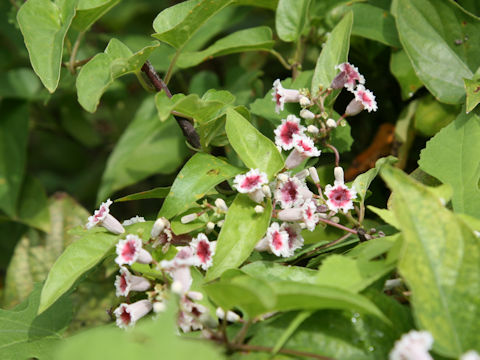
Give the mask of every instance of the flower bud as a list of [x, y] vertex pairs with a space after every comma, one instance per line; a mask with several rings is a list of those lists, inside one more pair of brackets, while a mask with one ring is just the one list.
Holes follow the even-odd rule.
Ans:
[[223, 199], [219, 198], [218, 197], [215, 201], [215, 206], [219, 208], [221, 211], [226, 212], [228, 211], [228, 207]]
[[305, 119], [313, 119], [315, 118], [315, 114], [309, 110], [305, 109], [302, 109], [300, 112], [300, 116]]
[[263, 200], [265, 196], [264, 191], [263, 193], [262, 189], [258, 189], [254, 191], [249, 193], [248, 194], [249, 198], [253, 201], [257, 203], [261, 203]]
[[264, 207], [260, 205], [256, 205], [254, 209], [257, 214], [263, 213], [264, 211]]
[[168, 220], [166, 218], [162, 217], [162, 218], [157, 219], [154, 224], [151, 231], [151, 238], [156, 238], [163, 232], [165, 228], [170, 226], [170, 224]]
[[331, 118], [329, 118], [326, 122], [326, 126], [330, 128], [336, 128], [337, 126], [337, 124], [335, 120]]
[[181, 218], [181, 222], [182, 224], [186, 224], [191, 222], [195, 220], [198, 216], [198, 214], [197, 213], [194, 213], [186, 215]]
[[279, 220], [292, 222], [299, 221], [303, 219], [303, 212], [301, 208], [292, 208], [288, 209], [282, 210], [277, 213], [277, 217]]
[[271, 191], [269, 186], [267, 185], [263, 185], [262, 188], [262, 190], [264, 194], [267, 198], [271, 198]]
[[300, 96], [299, 102], [302, 107], [310, 106], [311, 102], [308, 97], [301, 95], [303, 96]]
[[334, 169], [335, 185], [340, 184], [344, 184], [344, 172], [342, 168], [343, 167], [335, 167]]
[[315, 184], [319, 184], [320, 183], [318, 175], [318, 173], [315, 167], [311, 167], [308, 169], [310, 176]]
[[296, 174], [295, 175], [296, 178], [300, 180], [304, 180], [309, 174], [309, 171], [306, 169], [305, 169], [301, 171]]
[[312, 134], [317, 134], [319, 133], [319, 129], [315, 126], [314, 125], [310, 125], [306, 128], [308, 129], [306, 130]]
[[354, 99], [352, 99], [350, 103], [348, 105], [345, 111], [345, 115], [348, 116], [352, 116], [356, 115], [362, 111], [363, 111], [364, 107], [363, 103]]
[[155, 313], [164, 312], [166, 309], [166, 307], [164, 303], [162, 302], [156, 302], [154, 303], [153, 304], [153, 310]]
[[288, 174], [284, 173], [282, 173], [277, 176], [277, 177], [279, 181], [284, 182], [288, 181], [289, 177]]

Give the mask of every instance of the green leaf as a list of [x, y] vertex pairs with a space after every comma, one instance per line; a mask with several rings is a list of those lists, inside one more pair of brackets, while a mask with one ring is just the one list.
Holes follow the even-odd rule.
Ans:
[[46, 88], [52, 93], [56, 90], [59, 82], [64, 40], [65, 36], [75, 14], [75, 10], [78, 0], [67, 0], [52, 2], [49, 0], [30, 0], [24, 3], [18, 12], [17, 19], [30, 57], [30, 61], [34, 70], [39, 77]]
[[177, 176], [166, 199], [159, 213], [159, 217], [163, 216], [169, 219], [176, 215], [185, 211], [203, 197], [212, 188], [222, 182], [238, 174], [241, 170], [214, 156], [204, 153], [197, 153], [187, 162]]
[[[31, 229], [25, 233], [17, 244], [7, 270], [5, 292], [4, 300], [6, 305], [11, 306], [24, 300], [33, 289], [35, 283], [44, 281], [50, 269], [56, 260], [62, 253], [64, 249], [75, 239], [65, 231], [70, 228], [84, 224], [88, 216], [87, 211], [79, 205], [71, 198], [65, 195], [60, 196], [55, 196], [50, 199], [46, 211], [48, 221], [48, 227], [51, 228], [51, 232], [47, 234]], [[27, 209], [34, 198], [24, 204]]]
[[17, 201], [20, 195], [23, 177], [25, 172], [25, 168], [28, 136], [28, 123], [29, 117], [28, 108], [25, 104], [20, 105], [7, 101], [2, 101], [0, 107], [2, 115], [0, 119], [0, 209], [10, 216], [15, 216], [17, 207]]
[[79, 0], [75, 17], [71, 26], [81, 32], [88, 30], [93, 23], [94, 23], [122, 0]]
[[395, 20], [389, 12], [379, 7], [365, 3], [357, 3], [352, 6], [352, 9], [354, 17], [354, 22], [351, 34], [360, 36], [377, 41], [389, 46], [400, 48], [401, 46], [396, 29]]
[[129, 73], [138, 73], [145, 62], [153, 51], [159, 46], [159, 42], [154, 42], [133, 54], [129, 48], [117, 39], [111, 39], [104, 52], [97, 55], [86, 64], [82, 68], [76, 80], [76, 86], [78, 94], [78, 100], [84, 109], [92, 113], [96, 111], [101, 97], [114, 80]]
[[244, 194], [238, 194], [234, 201], [230, 206], [226, 216], [217, 241], [216, 250], [213, 259], [213, 265], [208, 269], [205, 280], [210, 281], [220, 276], [225, 270], [236, 268], [242, 264], [249, 256], [260, 239], [264, 236], [269, 224], [272, 210], [271, 204], [268, 200], [263, 213], [257, 214], [254, 209], [256, 204]]
[[186, 68], [194, 66], [218, 56], [222, 56], [235, 53], [251, 51], [268, 51], [272, 49], [274, 44], [272, 37], [272, 32], [270, 28], [266, 26], [252, 28], [238, 31], [227, 36], [219, 40], [204, 50], [193, 52], [184, 52], [178, 57], [177, 66], [181, 68]]
[[257, 261], [241, 267], [241, 270], [252, 277], [261, 278], [267, 281], [276, 280], [286, 280], [307, 283], [316, 283], [317, 271], [302, 267], [292, 266], [285, 266], [271, 262], [263, 261]]
[[423, 97], [417, 101], [417, 106], [415, 114], [414, 125], [415, 128], [421, 135], [431, 137], [455, 119], [461, 108], [459, 105], [451, 105], [443, 104], [434, 99], [434, 97], [428, 94], [427, 96]]
[[363, 296], [347, 290], [337, 287], [321, 285], [308, 284], [290, 281], [276, 281], [269, 283], [277, 297], [277, 301], [272, 311], [308, 310], [329, 309], [343, 309], [348, 310], [352, 309], [362, 313], [374, 315], [388, 324], [391, 323], [376, 306], [369, 300]]
[[59, 360], [69, 359], [74, 360], [88, 359], [95, 360], [103, 360], [107, 358], [119, 360], [144, 359], [150, 358], [154, 354], [158, 354], [163, 359], [176, 359], [219, 360], [224, 359], [221, 351], [209, 343], [185, 338], [176, 334], [177, 309], [173, 306], [169, 306], [165, 312], [159, 313], [152, 319], [142, 319], [133, 328], [126, 331], [112, 325], [92, 328], [65, 339], [59, 347], [54, 359]]
[[423, 86], [423, 84], [418, 77], [415, 72], [405, 51], [402, 48], [401, 50], [395, 51], [392, 50], [390, 61], [390, 70], [392, 74], [398, 82], [400, 86], [402, 95], [402, 101], [410, 98], [414, 95], [417, 90]]
[[174, 172], [181, 164], [187, 155], [187, 149], [184, 143], [184, 139], [176, 121], [172, 118], [163, 123], [158, 121], [153, 95], [142, 102], [133, 120], [123, 133], [108, 160], [98, 194], [98, 201], [103, 200], [116, 191], [124, 187], [132, 184], [158, 173], [167, 174]]
[[[316, 63], [315, 71], [313, 76], [311, 90], [312, 94], [317, 94], [320, 88], [327, 89], [339, 71], [335, 69], [335, 66], [348, 61], [348, 53], [350, 45], [350, 35], [352, 30], [353, 20], [353, 12], [348, 12], [332, 31], [319, 56]], [[333, 93], [335, 97], [340, 91], [338, 90]]]
[[466, 112], [469, 113], [480, 103], [480, 79], [474, 79], [476, 78], [472, 79], [464, 79], [464, 83], [466, 94]]
[[307, 16], [310, 6], [311, 0], [279, 0], [276, 12], [276, 16], [275, 20], [276, 30], [280, 39], [287, 42], [297, 41], [300, 37], [305, 27], [308, 16]]
[[0, 73], [0, 97], [5, 98], [13, 98], [33, 100], [42, 99], [46, 98], [46, 92], [42, 90], [40, 80], [30, 68], [18, 68]]
[[234, 4], [238, 5], [242, 5], [259, 7], [266, 8], [272, 10], [276, 10], [277, 6], [279, 0], [234, 0]]
[[342, 288], [354, 292], [360, 292], [377, 280], [389, 273], [395, 268], [396, 264], [387, 264], [385, 260], [370, 261], [362, 258], [356, 259], [342, 255], [332, 254], [325, 259], [320, 268], [318, 274], [317, 283], [321, 285], [328, 285]]
[[[346, 122], [345, 125], [341, 125], [333, 129], [330, 136], [330, 143], [337, 148], [338, 152], [342, 153], [350, 151], [352, 145], [354, 140], [351, 134], [351, 126]], [[325, 148], [321, 151], [327, 152], [331, 152], [330, 148]]]
[[364, 202], [367, 190], [372, 182], [379, 172], [381, 168], [387, 164], [394, 164], [397, 160], [394, 156], [389, 156], [376, 161], [375, 167], [360, 175], [356, 177], [352, 185], [352, 186], [356, 191], [359, 198], [362, 203]]
[[[480, 20], [466, 13], [452, 1], [420, 0], [395, 0], [392, 6], [396, 11], [396, 21], [400, 39], [404, 49], [408, 55], [417, 75], [427, 88], [439, 101], [452, 104], [463, 103], [465, 94], [463, 78], [471, 78], [474, 72], [480, 65], [480, 47], [475, 45], [480, 42]], [[465, 40], [465, 34], [468, 34], [468, 40]]]
[[199, 29], [208, 20], [223, 9], [232, 3], [232, 0], [195, 0], [185, 2], [169, 8], [161, 12], [155, 19], [153, 23], [153, 28], [157, 32], [151, 36], [178, 49], [183, 47], [187, 42]]
[[412, 292], [411, 302], [418, 327], [430, 331], [435, 339], [434, 350], [442, 356], [457, 357], [469, 349], [480, 350], [477, 335], [480, 330], [478, 319], [480, 315], [480, 305], [477, 294], [480, 290], [480, 263], [479, 240], [467, 226], [448, 210], [442, 206], [439, 200], [427, 189], [397, 169], [386, 167], [382, 171], [382, 176], [393, 192], [393, 210], [401, 228], [404, 240], [399, 262], [399, 270]]
[[136, 200], [149, 199], [161, 199], [166, 198], [171, 188], [169, 187], [158, 187], [153, 189], [125, 196], [115, 200], [115, 202], [132, 201]]
[[50, 224], [50, 215], [48, 209], [48, 201], [47, 196], [42, 184], [38, 180], [31, 176], [27, 176], [22, 187], [22, 190], [18, 204], [17, 215], [16, 220], [36, 228], [45, 232], [50, 232], [51, 227]]
[[37, 317], [37, 311], [39, 304], [41, 288], [41, 284], [36, 284], [34, 289], [27, 300], [10, 311], [0, 309], [0, 358], [5, 359], [28, 359], [32, 358], [45, 359], [51, 359], [55, 348], [62, 338], [61, 334], [70, 322], [72, 315], [72, 307], [70, 302], [67, 298], [63, 298], [58, 301], [47, 311]]
[[451, 185], [453, 191], [452, 204], [455, 212], [464, 213], [475, 217], [479, 217], [480, 211], [480, 191], [478, 187], [478, 183], [480, 178], [480, 168], [478, 165], [478, 155], [480, 152], [480, 143], [478, 140], [480, 136], [480, 117], [475, 111], [466, 115], [463, 110], [460, 114], [454, 121], [444, 128], [434, 137], [428, 142], [426, 148], [422, 150], [419, 162], [420, 168], [444, 183]]
[[270, 178], [283, 168], [284, 164], [283, 158], [276, 147], [275, 144], [263, 135], [241, 115], [236, 111], [232, 109], [227, 109], [227, 119], [225, 129], [230, 143], [240, 158], [248, 168], [256, 168], [265, 173]]
[[378, 208], [370, 205], [366, 207], [374, 213], [379, 216], [382, 220], [388, 224], [389, 224], [398, 229], [399, 229], [399, 225], [397, 220], [394, 215], [390, 210]]
[[[42, 313], [52, 305], [57, 299], [70, 290], [79, 279], [86, 273], [102, 261], [113, 250], [114, 246], [123, 235], [114, 235], [105, 231], [104, 229], [96, 227], [90, 230], [78, 229], [74, 229], [70, 235], [77, 237], [56, 260], [51, 268], [42, 291], [38, 313]], [[149, 238], [152, 222], [135, 223], [128, 227], [128, 233], [137, 235], [143, 238], [145, 242]]]

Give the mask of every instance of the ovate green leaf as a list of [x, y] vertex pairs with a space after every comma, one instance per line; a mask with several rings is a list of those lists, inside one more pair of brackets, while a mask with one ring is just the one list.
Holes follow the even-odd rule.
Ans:
[[81, 31], [86, 31], [94, 23], [112, 8], [122, 0], [78, 0], [78, 4], [76, 14], [72, 24], [72, 27]]
[[270, 178], [284, 167], [284, 162], [282, 156], [279, 152], [274, 143], [263, 135], [241, 115], [233, 109], [227, 110], [226, 132], [231, 145], [245, 165], [250, 168], [256, 168], [266, 173]]
[[357, 35], [383, 43], [390, 46], [400, 48], [401, 46], [397, 32], [394, 18], [389, 12], [379, 7], [366, 3], [357, 3], [352, 6], [352, 10], [354, 15], [354, 22], [352, 30], [352, 34]]
[[297, 41], [303, 32], [308, 16], [308, 11], [310, 6], [311, 0], [279, 0], [276, 12], [276, 16], [275, 20], [276, 30], [280, 39], [288, 42]]
[[115, 202], [131, 201], [135, 200], [148, 199], [161, 199], [166, 198], [170, 190], [170, 187], [159, 187], [153, 189], [133, 194], [125, 196], [115, 200]]
[[220, 159], [205, 153], [197, 153], [187, 162], [177, 176], [161, 209], [159, 215], [167, 218], [171, 218], [176, 215], [185, 211], [204, 196], [212, 188], [218, 184], [236, 175], [242, 171], [239, 168], [235, 167]]
[[75, 10], [78, 0], [67, 0], [52, 2], [49, 0], [30, 0], [24, 3], [18, 12], [17, 19], [24, 38], [25, 44], [28, 50], [32, 66], [46, 88], [53, 94], [59, 82], [64, 40], [67, 31], [75, 14]]

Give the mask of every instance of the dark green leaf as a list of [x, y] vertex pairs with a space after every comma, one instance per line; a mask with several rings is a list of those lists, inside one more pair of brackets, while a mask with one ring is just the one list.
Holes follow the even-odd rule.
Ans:
[[480, 102], [480, 79], [474, 79], [464, 79], [464, 83], [466, 94], [466, 112], [468, 113], [472, 111]]
[[280, 39], [287, 42], [297, 41], [303, 32], [306, 22], [311, 0], [279, 0], [276, 12], [276, 16], [275, 20], [276, 30]]
[[115, 202], [131, 201], [135, 200], [148, 199], [161, 199], [166, 198], [170, 190], [170, 187], [159, 187], [153, 189], [125, 196], [115, 200]]
[[16, 98], [33, 100], [45, 98], [46, 92], [42, 92], [40, 80], [30, 68], [17, 68], [0, 74], [0, 97], [5, 98]]
[[36, 179], [28, 175], [25, 179], [19, 201], [16, 220], [36, 228], [45, 232], [50, 232], [51, 227], [50, 224], [50, 215], [48, 209], [47, 196], [42, 184]]
[[423, 84], [417, 76], [415, 72], [405, 51], [402, 48], [401, 50], [395, 51], [392, 50], [390, 62], [390, 70], [393, 75], [397, 80], [400, 86], [403, 100], [410, 98], [414, 95], [417, 90], [423, 86]]
[[354, 22], [351, 34], [360, 36], [377, 41], [390, 46], [400, 48], [401, 46], [397, 32], [394, 18], [389, 12], [379, 7], [365, 3], [357, 3], [352, 6], [352, 10], [354, 15]]
[[261, 261], [256, 261], [242, 267], [241, 270], [250, 276], [263, 279], [267, 281], [276, 280], [286, 280], [307, 283], [311, 283], [315, 284], [317, 281], [317, 271], [302, 267], [292, 266], [285, 266], [271, 262]]
[[439, 131], [455, 119], [461, 108], [460, 106], [443, 104], [434, 99], [430, 94], [417, 101], [417, 104], [414, 121], [414, 128], [422, 135], [430, 137], [435, 135]]

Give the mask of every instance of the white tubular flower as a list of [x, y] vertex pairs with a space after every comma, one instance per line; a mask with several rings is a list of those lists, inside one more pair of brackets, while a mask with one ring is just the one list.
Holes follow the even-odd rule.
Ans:
[[262, 191], [264, 195], [268, 198], [271, 198], [272, 194], [271, 193], [270, 187], [267, 185], [263, 185], [262, 187]]
[[296, 177], [288, 178], [288, 180], [280, 183], [275, 191], [274, 195], [276, 200], [280, 203], [280, 206], [284, 209], [290, 208], [298, 206], [302, 204], [304, 200], [303, 196], [301, 194], [301, 189], [306, 186]]
[[434, 340], [431, 334], [427, 331], [417, 331], [413, 330], [408, 333], [401, 336], [401, 339], [397, 341], [389, 355], [389, 360], [434, 360], [428, 352], [431, 348]]
[[305, 180], [308, 175], [309, 175], [309, 171], [306, 169], [303, 170], [295, 174], [295, 177], [300, 180]]
[[186, 224], [191, 222], [195, 220], [198, 216], [198, 214], [197, 213], [194, 213], [186, 215], [181, 218], [181, 222], [182, 224]]
[[120, 222], [109, 213], [109, 207], [113, 202], [109, 199], [101, 204], [98, 210], [95, 210], [94, 215], [90, 216], [86, 225], [86, 229], [90, 229], [97, 225], [100, 225], [104, 227], [109, 231], [115, 234], [121, 234], [125, 232], [125, 230]]
[[302, 163], [306, 159], [310, 157], [316, 157], [321, 155], [321, 151], [316, 148], [314, 144], [312, 139], [306, 136], [302, 135], [293, 135], [294, 146], [294, 150], [290, 153], [285, 162], [285, 166], [288, 170], [296, 167]]
[[258, 242], [254, 249], [257, 251], [261, 252], [269, 250], [269, 245], [268, 241], [266, 237], [264, 237]]
[[261, 190], [262, 186], [268, 182], [268, 178], [265, 173], [261, 172], [257, 169], [252, 169], [245, 174], [241, 175], [237, 175], [234, 179], [234, 186], [238, 192], [243, 193], [252, 193], [257, 190]]
[[461, 355], [460, 360], [480, 360], [480, 356], [476, 351], [472, 350], [471, 350]]
[[291, 256], [290, 254], [289, 241], [289, 237], [287, 232], [283, 230], [280, 230], [280, 227], [278, 223], [272, 223], [267, 230], [266, 238], [269, 244], [270, 250], [277, 256], [287, 257]]
[[304, 119], [313, 119], [315, 118], [315, 114], [309, 110], [305, 109], [302, 109], [300, 112], [300, 117], [302, 117]]
[[228, 211], [228, 207], [223, 199], [219, 198], [218, 197], [215, 201], [215, 206], [221, 210], [221, 211], [226, 212]]
[[330, 118], [326, 121], [326, 126], [330, 128], [335, 128], [337, 127], [337, 123], [334, 119]]
[[[234, 312], [230, 311], [227, 311], [226, 318], [227, 321], [230, 322], [237, 322], [240, 320], [240, 316]], [[219, 307], [216, 310], [216, 314], [219, 319], [223, 320], [225, 317], [225, 313], [223, 309]]]
[[197, 265], [198, 263], [196, 258], [190, 246], [185, 247], [179, 247], [179, 251], [176, 255], [172, 260], [162, 260], [160, 263], [160, 268], [169, 272], [173, 279], [172, 287], [172, 291], [181, 294], [186, 294], [189, 290], [193, 281], [190, 271], [190, 266]]
[[364, 108], [368, 110], [368, 112], [375, 111], [377, 111], [377, 104], [375, 100], [375, 97], [371, 91], [366, 89], [363, 85], [358, 85], [355, 91], [354, 90], [355, 99], [360, 102], [361, 102]]
[[207, 270], [212, 264], [213, 254], [214, 256], [216, 245], [216, 241], [210, 242], [205, 234], [201, 233], [191, 241], [190, 246], [192, 249], [193, 253], [197, 260], [199, 265], [203, 270]]
[[147, 314], [152, 310], [152, 303], [148, 300], [141, 300], [131, 304], [122, 303], [114, 312], [115, 317], [116, 315], [116, 323], [118, 327], [122, 328], [126, 328], [133, 325], [141, 318]]
[[342, 183], [340, 183], [333, 186], [327, 185], [325, 189], [325, 194], [328, 199], [326, 203], [329, 209], [337, 213], [341, 209], [345, 213], [354, 208], [353, 205], [353, 201], [356, 197], [356, 192], [354, 189], [350, 189]]
[[151, 233], [151, 238], [155, 239], [156, 238], [160, 236], [160, 235], [165, 229], [170, 227], [170, 223], [166, 218], [162, 217], [156, 220], [152, 228]]
[[120, 266], [120, 275], [117, 275], [115, 280], [116, 294], [117, 297], [122, 296], [128, 296], [130, 291], [146, 291], [151, 287], [151, 283], [147, 279], [140, 276], [136, 276], [131, 274], [126, 267]]
[[276, 104], [275, 110], [277, 114], [284, 110], [284, 103], [299, 102], [301, 97], [302, 96], [298, 90], [291, 89], [287, 89], [283, 88], [279, 79], [276, 79], [273, 84], [272, 99]]
[[137, 216], [131, 218], [122, 222], [122, 226], [128, 226], [136, 223], [140, 223], [145, 222], [145, 221], [144, 217], [141, 217], [137, 215]]
[[363, 111], [364, 107], [362, 103], [354, 98], [350, 102], [347, 106], [345, 111], [345, 115], [348, 116], [354, 116], [358, 114], [362, 111]]
[[280, 229], [286, 231], [288, 234], [288, 244], [290, 253], [289, 256], [293, 256], [294, 255], [294, 251], [303, 247], [304, 241], [303, 237], [301, 235], [301, 227], [296, 223], [282, 223]]
[[318, 217], [316, 213], [316, 205], [315, 201], [311, 200], [308, 200], [303, 204], [302, 209], [303, 221], [306, 225], [306, 227], [309, 231], [313, 231], [318, 221]]
[[280, 147], [284, 150], [288, 150], [292, 149], [294, 145], [293, 140], [293, 135], [302, 135], [306, 129], [300, 124], [300, 119], [293, 115], [288, 115], [286, 119], [282, 119], [282, 123], [274, 130], [275, 138], [275, 144]]
[[146, 264], [152, 263], [152, 257], [149, 252], [142, 248], [142, 240], [136, 235], [128, 234], [124, 240], [121, 240], [117, 243], [116, 248], [117, 257], [115, 261], [118, 265], [122, 265], [126, 264], [131, 265], [135, 262]]
[[339, 89], [343, 87], [352, 92], [357, 82], [361, 84], [365, 84], [365, 80], [364, 76], [359, 73], [358, 68], [347, 62], [334, 66], [336, 67], [334, 68], [340, 70], [340, 72], [334, 79], [331, 84], [331, 88], [335, 89]]

